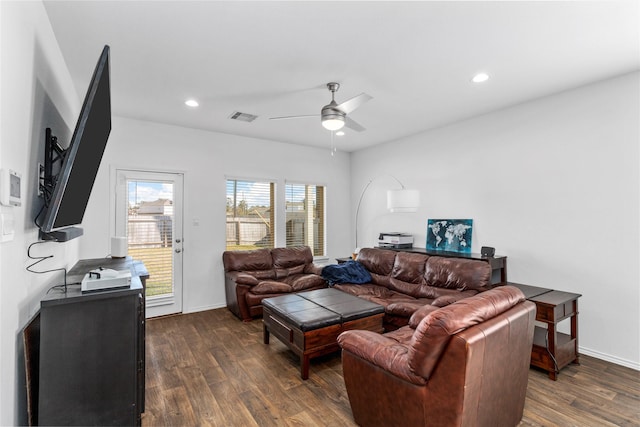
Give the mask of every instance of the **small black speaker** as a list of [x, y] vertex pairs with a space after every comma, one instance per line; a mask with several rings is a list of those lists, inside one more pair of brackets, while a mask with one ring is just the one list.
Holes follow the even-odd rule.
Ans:
[[481, 249], [481, 255], [484, 257], [493, 257], [495, 254], [495, 248], [482, 246]]

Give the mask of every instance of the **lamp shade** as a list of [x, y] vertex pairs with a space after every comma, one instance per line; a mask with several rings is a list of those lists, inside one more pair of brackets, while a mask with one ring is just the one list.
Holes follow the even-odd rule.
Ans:
[[412, 190], [403, 189], [399, 190], [387, 190], [387, 209], [391, 212], [416, 212], [420, 204], [420, 194], [418, 190]]

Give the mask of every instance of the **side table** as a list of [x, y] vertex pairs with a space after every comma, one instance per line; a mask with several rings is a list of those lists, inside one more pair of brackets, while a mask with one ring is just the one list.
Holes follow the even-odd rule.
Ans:
[[[536, 320], [545, 323], [546, 327], [535, 326], [531, 360], [531, 365], [541, 368], [547, 371], [550, 379], [556, 380], [559, 370], [571, 363], [579, 364], [578, 341], [578, 299], [582, 295], [514, 283], [507, 284], [520, 288], [528, 299], [536, 304]], [[570, 334], [561, 333], [557, 331], [557, 324], [566, 319], [570, 319]]]

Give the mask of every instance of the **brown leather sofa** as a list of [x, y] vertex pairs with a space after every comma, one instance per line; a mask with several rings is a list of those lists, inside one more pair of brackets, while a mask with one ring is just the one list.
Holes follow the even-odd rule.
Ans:
[[359, 253], [356, 260], [368, 270], [372, 277], [371, 283], [361, 284], [344, 283], [334, 285], [335, 288], [379, 304], [385, 306], [384, 326], [387, 331], [396, 329], [405, 325], [416, 310], [421, 309], [426, 313], [486, 290], [490, 287], [492, 269], [486, 261], [434, 256], [408, 252], [400, 252], [376, 248], [362, 248]]
[[225, 288], [227, 308], [243, 321], [248, 321], [255, 317], [262, 315], [262, 299], [289, 293], [310, 290], [327, 287], [327, 283], [320, 276], [322, 267], [313, 264], [313, 254], [308, 246], [286, 248], [262, 249], [246, 251], [224, 251], [223, 256], [223, 263], [225, 271]]
[[374, 426], [516, 426], [522, 418], [527, 385], [535, 318], [535, 305], [525, 299], [521, 291], [511, 286], [501, 286], [427, 313], [417, 312], [411, 317], [409, 325], [385, 334], [366, 331], [347, 331], [338, 336], [338, 342], [342, 349], [343, 374], [354, 418], [358, 425], [367, 427]]

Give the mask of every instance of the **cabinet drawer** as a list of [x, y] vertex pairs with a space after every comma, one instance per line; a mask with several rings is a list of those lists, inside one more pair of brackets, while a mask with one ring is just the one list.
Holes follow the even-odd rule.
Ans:
[[554, 307], [546, 306], [541, 304], [537, 304], [536, 320], [540, 321], [553, 322], [555, 317], [554, 312]]
[[293, 330], [280, 319], [272, 314], [268, 313], [264, 320], [267, 325], [270, 332], [285, 342], [293, 343]]

